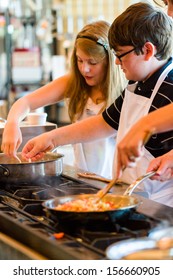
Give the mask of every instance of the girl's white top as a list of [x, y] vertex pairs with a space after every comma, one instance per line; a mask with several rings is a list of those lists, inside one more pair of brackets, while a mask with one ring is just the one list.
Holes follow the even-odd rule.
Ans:
[[[112, 173], [113, 163], [115, 148], [116, 140], [116, 136], [112, 137], [99, 140], [93, 142], [85, 143], [74, 144], [73, 146], [74, 150], [74, 158], [75, 156], [74, 164], [76, 167], [82, 169], [86, 171], [92, 172], [97, 174], [108, 178], [112, 178]], [[83, 113], [77, 121], [79, 121], [98, 114], [103, 106], [104, 106], [104, 103], [95, 104], [90, 97], [89, 97], [86, 105], [83, 111]], [[93, 125], [94, 127], [94, 122]]]

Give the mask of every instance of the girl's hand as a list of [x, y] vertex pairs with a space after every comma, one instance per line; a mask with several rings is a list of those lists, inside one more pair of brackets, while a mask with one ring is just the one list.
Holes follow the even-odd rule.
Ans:
[[22, 142], [22, 134], [19, 126], [18, 123], [14, 123], [10, 122], [7, 121], [7, 123], [5, 125], [3, 134], [2, 139], [1, 149], [6, 155], [11, 156], [15, 156], [16, 153], [19, 147]]

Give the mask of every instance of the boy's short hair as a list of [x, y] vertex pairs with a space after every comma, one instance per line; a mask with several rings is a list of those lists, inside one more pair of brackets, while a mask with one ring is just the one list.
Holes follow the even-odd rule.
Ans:
[[116, 51], [119, 46], [131, 46], [135, 47], [136, 54], [142, 53], [142, 49], [145, 43], [150, 41], [156, 48], [158, 52], [154, 55], [158, 60], [162, 60], [167, 59], [172, 56], [173, 50], [173, 20], [160, 8], [148, 3], [139, 2], [130, 6], [120, 15], [114, 20], [110, 27], [108, 36], [110, 47]]

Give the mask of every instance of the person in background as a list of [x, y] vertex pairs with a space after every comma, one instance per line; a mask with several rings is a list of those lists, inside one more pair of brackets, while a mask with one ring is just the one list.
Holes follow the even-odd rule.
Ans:
[[[160, 9], [150, 4], [140, 2], [130, 6], [120, 15], [113, 22], [110, 27], [108, 37], [110, 46], [113, 50], [116, 57], [115, 63], [120, 66], [126, 77], [129, 82], [125, 91], [107, 108], [102, 113], [74, 124], [52, 130], [28, 141], [22, 151], [23, 158], [36, 160], [43, 156], [46, 151], [54, 148], [57, 146], [72, 143], [96, 141], [95, 140], [112, 137], [117, 132], [116, 140], [118, 144], [131, 127], [142, 117], [155, 110], [173, 102], [173, 65], [171, 56], [173, 47], [173, 22], [170, 17]], [[154, 157], [162, 155], [170, 151], [173, 144], [173, 130], [160, 136], [156, 135], [145, 145], [144, 156], [139, 160], [134, 168], [126, 168], [122, 173], [121, 179], [129, 184], [145, 173], [149, 163]], [[151, 199], [167, 205], [173, 206], [173, 191], [172, 184], [149, 180], [145, 180], [142, 185], [142, 189], [148, 196]], [[113, 176], [116, 176], [117, 166], [117, 149], [115, 149], [115, 158], [113, 170], [114, 172]]]
[[[108, 41], [108, 32], [110, 25], [108, 22], [100, 20], [86, 25], [77, 35], [75, 40], [74, 47], [71, 58], [71, 66], [70, 73], [51, 82], [45, 86], [40, 88], [34, 92], [23, 97], [15, 102], [9, 112], [3, 135], [2, 144], [1, 148], [4, 153], [10, 156], [14, 156], [22, 141], [22, 137], [19, 125], [30, 111], [40, 107], [53, 104], [64, 99], [67, 101], [69, 115], [72, 122], [78, 122], [82, 120], [101, 113], [106, 107], [110, 105], [113, 101], [123, 90], [127, 83], [125, 78], [120, 68], [116, 67], [114, 55], [110, 49]], [[115, 144], [115, 135], [106, 139], [102, 139], [95, 142], [81, 143], [74, 145], [75, 164], [77, 167], [87, 171], [96, 173], [109, 178], [112, 176], [112, 167]]]
[[[162, 0], [162, 1], [166, 7], [166, 11], [169, 16], [172, 17], [173, 17], [173, 0]], [[152, 0], [158, 5], [160, 5], [159, 1], [156, 0]]]
[[[144, 117], [135, 124], [121, 141], [118, 146], [118, 154], [119, 160], [118, 169], [118, 173], [121, 174], [122, 169], [124, 166], [128, 166], [135, 162], [139, 157], [143, 155], [143, 148], [142, 148], [146, 131], [153, 131], [156, 133], [164, 132], [173, 129], [173, 116], [172, 118], [173, 110], [173, 103], [163, 108], [162, 108]], [[148, 172], [157, 170], [157, 173], [149, 179], [154, 180], [165, 181], [173, 178], [173, 151], [171, 151], [162, 156], [158, 157], [154, 159], [150, 162], [147, 170]], [[162, 2], [166, 5], [166, 9], [167, 13], [170, 17], [173, 17], [173, 0], [163, 0]], [[157, 0], [153, 0], [156, 4], [160, 5]]]

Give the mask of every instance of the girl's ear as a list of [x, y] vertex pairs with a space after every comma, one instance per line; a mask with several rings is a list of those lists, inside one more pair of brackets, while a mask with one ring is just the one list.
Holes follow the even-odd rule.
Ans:
[[147, 60], [148, 60], [154, 56], [156, 52], [156, 47], [150, 42], [146, 42], [143, 48], [144, 53], [146, 61]]

